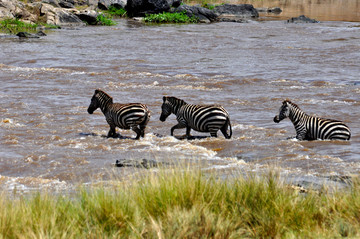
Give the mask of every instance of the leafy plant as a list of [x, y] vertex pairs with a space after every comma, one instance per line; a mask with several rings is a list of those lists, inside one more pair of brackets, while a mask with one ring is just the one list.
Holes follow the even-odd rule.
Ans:
[[148, 14], [144, 19], [145, 22], [158, 23], [195, 23], [199, 22], [198, 18], [194, 16], [190, 17], [185, 14], [185, 12], [177, 12], [173, 13], [163, 12], [164, 13], [156, 14]]
[[104, 11], [108, 14], [112, 16], [116, 16], [125, 17], [127, 12], [125, 9], [121, 8], [110, 7], [109, 9], [110, 10]]
[[109, 26], [116, 25], [116, 21], [115, 23], [111, 18], [112, 17], [109, 17], [103, 14], [99, 14], [97, 17], [97, 19], [98, 25], [102, 25]]

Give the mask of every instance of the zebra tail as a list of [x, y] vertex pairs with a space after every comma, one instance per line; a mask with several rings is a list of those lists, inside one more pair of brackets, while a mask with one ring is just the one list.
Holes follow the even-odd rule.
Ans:
[[[229, 138], [229, 140], [232, 136], [232, 128], [231, 123], [229, 118], [227, 118], [227, 123], [229, 127], [229, 132], [230, 132], [228, 136]], [[227, 129], [224, 130], [227, 131]]]

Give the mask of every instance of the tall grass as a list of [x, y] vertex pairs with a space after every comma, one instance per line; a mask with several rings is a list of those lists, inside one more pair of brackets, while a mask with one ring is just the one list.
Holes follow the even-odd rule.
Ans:
[[227, 181], [217, 179], [215, 175], [206, 176], [198, 171], [184, 171], [162, 172], [148, 176], [131, 183], [120, 183], [116, 186], [109, 187], [81, 188], [75, 195], [65, 196], [42, 193], [13, 199], [3, 194], [0, 200], [0, 238], [325, 238], [360, 237], [360, 186], [356, 181], [349, 189], [330, 193], [326, 191], [301, 193], [282, 183], [276, 175], [272, 174], [262, 177], [249, 176]]

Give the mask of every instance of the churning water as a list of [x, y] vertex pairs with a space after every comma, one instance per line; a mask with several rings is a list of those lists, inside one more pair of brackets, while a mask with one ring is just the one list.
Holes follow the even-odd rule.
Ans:
[[[251, 21], [245, 24], [231, 23], [150, 26], [123, 19], [114, 27], [87, 27], [76, 29], [63, 29], [51, 32], [46, 37], [35, 39], [0, 38], [0, 76], [1, 82], [0, 103], [0, 187], [6, 190], [57, 189], [68, 189], [77, 184], [111, 179], [114, 175], [126, 179], [143, 173], [147, 169], [113, 168], [116, 159], [153, 159], [164, 163], [185, 162], [204, 169], [216, 170], [227, 177], [235, 171], [261, 172], [269, 168], [276, 168], [281, 174], [301, 183], [319, 183], [329, 180], [330, 176], [348, 176], [360, 173], [360, 73], [360, 24], [355, 22], [322, 22], [318, 24], [287, 24], [282, 21]], [[233, 137], [227, 141], [219, 132], [219, 138], [199, 138], [191, 141], [179, 140], [169, 136], [171, 127], [177, 123], [174, 114], [164, 123], [159, 121], [163, 95], [176, 96], [194, 104], [221, 104], [227, 109], [231, 117]], [[144, 139], [137, 141], [130, 139], [135, 137], [133, 131], [119, 130], [125, 139], [109, 139], [101, 136], [108, 134], [108, 126], [101, 112], [97, 110], [93, 116], [86, 112], [95, 88], [105, 89], [118, 103], [139, 102], [147, 104], [152, 114]], [[348, 142], [312, 141], [302, 142], [286, 139], [296, 134], [294, 128], [288, 119], [276, 125], [272, 120], [286, 97], [298, 104], [306, 113], [323, 117], [342, 120], [352, 129], [352, 139]], [[186, 130], [176, 130], [175, 135], [184, 135]], [[208, 135], [192, 131], [195, 136]]]

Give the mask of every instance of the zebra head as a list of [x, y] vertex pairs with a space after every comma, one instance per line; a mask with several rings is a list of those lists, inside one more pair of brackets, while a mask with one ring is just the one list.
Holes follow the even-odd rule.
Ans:
[[164, 96], [163, 98], [163, 102], [162, 107], [161, 105], [162, 110], [160, 118], [161, 119], [159, 120], [164, 122], [171, 113], [177, 114], [178, 110], [182, 105], [186, 104], [184, 101], [175, 97], [168, 97]]
[[279, 115], [276, 115], [273, 120], [274, 120], [275, 123], [278, 123], [284, 119], [288, 117], [289, 117], [290, 113], [290, 108], [292, 104], [290, 101], [286, 100], [284, 100], [282, 105], [279, 110]]
[[100, 104], [98, 98], [99, 90], [97, 90], [99, 89], [95, 90], [95, 92], [91, 99], [91, 102], [89, 106], [87, 111], [88, 111], [89, 114], [92, 114], [98, 107], [99, 109]]

